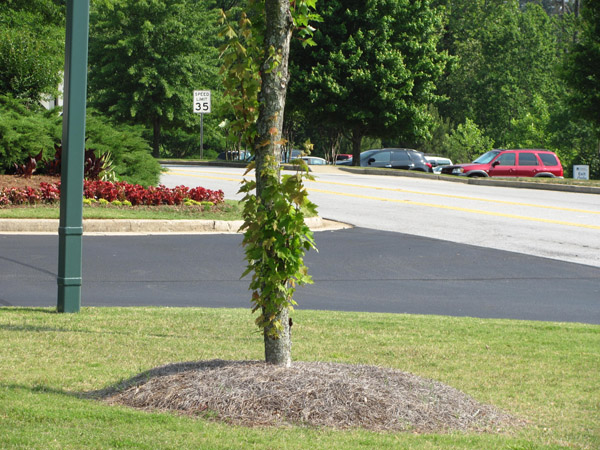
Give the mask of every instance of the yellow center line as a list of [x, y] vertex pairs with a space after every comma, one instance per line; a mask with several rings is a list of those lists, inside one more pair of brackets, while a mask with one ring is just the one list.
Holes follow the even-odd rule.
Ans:
[[[543, 209], [561, 211], [600, 215], [600, 211], [596, 211], [534, 204], [527, 203], [465, 196], [448, 194], [432, 193], [399, 188], [377, 187], [369, 186], [358, 184], [319, 180], [307, 182], [307, 189], [330, 194], [350, 196], [358, 198], [370, 198], [382, 201], [396, 201], [377, 197], [362, 196], [358, 194], [353, 194], [339, 193], [331, 191], [320, 190], [316, 188], [310, 188], [308, 184], [317, 183], [365, 189], [371, 189], [383, 191], [394, 192], [454, 199], [462, 200], [477, 201], [483, 202]], [[209, 173], [214, 174], [220, 173], [226, 175], [231, 175], [230, 173], [220, 172], [202, 172], [202, 175], [197, 175], [171, 170], [167, 173], [192, 177], [199, 177], [211, 179], [230, 181], [241, 181], [242, 175], [237, 178], [223, 177], [204, 175]], [[448, 207], [444, 205], [434, 205], [423, 203], [408, 201], [400, 201], [417, 205], [421, 204], [435, 207], [443, 209], [452, 209], [461, 210], [460, 208]], [[540, 218], [539, 221], [544, 221]], [[499, 213], [494, 215], [501, 215]]]
[[[169, 170], [167, 173], [169, 174], [181, 176], [200, 178], [212, 179], [219, 180], [239, 182], [244, 178], [241, 176], [235, 178], [227, 177], [215, 176], [205, 175], [209, 173], [214, 174], [218, 174], [221, 172], [202, 172], [202, 175], [198, 175], [199, 171], [194, 174]], [[226, 173], [220, 173], [226, 175], [230, 175], [232, 174]]]
[[384, 198], [371, 196], [336, 192], [313, 188], [308, 188], [309, 191], [357, 198], [404, 204], [449, 210], [499, 217], [507, 218], [526, 221], [537, 222], [574, 227], [600, 230], [600, 226], [548, 219], [539, 218], [502, 213], [479, 210], [457, 207], [405, 200]]
[[[561, 207], [541, 205], [503, 200], [489, 199], [457, 195], [424, 192], [399, 188], [377, 187], [367, 187], [371, 189], [394, 192], [399, 192], [420, 195], [455, 199], [493, 203], [510, 205], [515, 206], [522, 206], [536, 208], [574, 212], [590, 214], [600, 214], [600, 211], [596, 211]], [[360, 188], [364, 188], [367, 186], [356, 184], [335, 182], [329, 181], [317, 181], [320, 183], [337, 185]]]

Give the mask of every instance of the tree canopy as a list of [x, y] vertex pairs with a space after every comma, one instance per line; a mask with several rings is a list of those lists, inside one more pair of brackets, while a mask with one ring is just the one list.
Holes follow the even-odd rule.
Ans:
[[97, 0], [90, 16], [89, 88], [91, 103], [101, 111], [118, 120], [142, 124], [153, 130], [152, 143], [154, 157], [159, 157], [161, 130], [187, 126], [195, 120], [191, 111], [193, 90], [199, 87], [208, 88], [216, 83], [217, 62], [216, 45], [216, 13], [203, 7], [203, 2], [192, 0], [164, 0], [115, 2], [111, 0]]
[[61, 71], [64, 66], [64, 17], [60, 7], [50, 0], [20, 1], [10, 0], [0, 9], [0, 93], [7, 94], [34, 102], [41, 100], [44, 95], [57, 94], [61, 76]]
[[597, 126], [600, 126], [600, 3], [591, 0], [583, 1], [582, 22], [580, 39], [574, 46], [567, 60], [567, 69], [566, 73], [569, 84], [574, 90], [573, 107]]
[[458, 123], [463, 123], [468, 118], [484, 130], [487, 135], [500, 145], [504, 145], [511, 128], [511, 120], [521, 118], [528, 114], [541, 97], [547, 104], [557, 94], [554, 67], [557, 61], [555, 28], [552, 21], [539, 5], [529, 4], [521, 11], [516, 2], [492, 3], [478, 0], [452, 2], [449, 10], [448, 29], [444, 42], [448, 50], [458, 59], [440, 87], [440, 93], [450, 99], [439, 106], [442, 116], [451, 117]]
[[441, 16], [431, 7], [429, 1], [409, 2], [394, 0], [357, 0], [353, 1], [325, 0], [319, 3], [319, 13], [322, 17], [314, 36], [315, 48], [302, 48], [297, 44], [293, 50], [293, 62], [291, 86], [293, 108], [301, 109], [312, 124], [323, 124], [343, 131], [351, 138], [356, 162], [363, 137], [371, 136], [410, 140], [427, 133], [428, 123], [427, 105], [436, 99], [435, 82], [442, 75], [446, 61], [445, 55], [437, 49], [442, 25]]
[[[592, 176], [600, 177], [600, 158], [598, 154], [599, 83], [598, 2], [590, 0], [420, 0], [319, 0], [317, 7], [324, 21], [316, 24], [315, 48], [304, 49], [299, 43], [305, 38], [299, 34], [293, 39], [290, 60], [290, 83], [284, 128], [288, 146], [311, 140], [315, 154], [325, 156], [338, 145], [347, 153], [382, 145], [402, 145], [444, 155], [457, 152], [457, 136], [481, 136], [472, 142], [493, 142], [496, 147], [546, 147], [558, 152], [564, 165], [590, 163]], [[226, 144], [224, 134], [237, 135], [252, 128], [237, 122], [238, 106], [223, 97], [226, 92], [235, 92], [239, 87], [224, 85], [218, 77], [219, 49], [223, 42], [218, 33], [219, 9], [235, 9], [237, 21], [244, 10], [251, 21], [259, 17], [248, 8], [265, 0], [93, 0], [91, 13], [89, 103], [116, 122], [143, 125], [146, 138], [153, 143], [153, 153], [180, 157], [197, 154], [200, 117], [191, 113], [191, 92], [196, 89], [213, 90], [213, 112], [205, 117], [205, 135], [211, 149], [222, 151], [241, 142]], [[58, 94], [64, 63], [64, 0], [5, 0], [0, 11], [0, 94], [22, 99], [31, 107], [48, 94]], [[478, 151], [478, 144], [459, 154], [467, 155]], [[241, 64], [246, 57], [242, 52], [237, 55]]]

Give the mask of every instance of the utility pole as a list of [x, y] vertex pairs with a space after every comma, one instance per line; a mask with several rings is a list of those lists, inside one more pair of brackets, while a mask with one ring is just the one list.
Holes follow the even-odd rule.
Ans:
[[70, 313], [79, 312], [81, 303], [82, 267], [83, 203], [83, 185], [87, 76], [87, 65], [89, 22], [89, 0], [67, 0], [67, 12], [65, 58], [64, 107], [62, 136], [64, 153], [61, 168], [61, 186], [59, 235], [58, 292], [57, 311]]

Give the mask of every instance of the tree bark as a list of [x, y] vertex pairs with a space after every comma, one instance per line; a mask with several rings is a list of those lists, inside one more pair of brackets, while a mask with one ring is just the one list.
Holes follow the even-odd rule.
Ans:
[[153, 157], [158, 158], [160, 157], [160, 119], [157, 115], [153, 120], [153, 134], [152, 153]]
[[351, 142], [352, 142], [352, 150], [353, 154], [352, 163], [353, 166], [360, 166], [360, 154], [361, 146], [363, 135], [360, 129], [353, 130]]
[[[261, 90], [259, 96], [259, 115], [257, 123], [257, 137], [255, 143], [256, 166], [257, 198], [267, 209], [271, 206], [264, 202], [262, 195], [264, 184], [261, 175], [267, 164], [277, 164], [274, 156], [281, 151], [283, 118], [289, 75], [288, 70], [289, 50], [293, 24], [289, 0], [265, 0], [265, 9], [266, 27], [264, 39], [265, 59], [261, 66]], [[283, 326], [279, 339], [274, 339], [268, 335], [268, 329], [264, 330], [265, 353], [266, 362], [279, 365], [289, 366], [291, 362], [291, 339], [287, 306], [279, 312], [277, 318]], [[277, 64], [273, 65], [275, 57]], [[267, 160], [269, 155], [274, 157]]]
[[289, 310], [285, 308], [280, 311], [277, 318], [283, 326], [283, 328], [278, 339], [274, 339], [268, 336], [269, 328], [265, 329], [264, 336], [265, 356], [265, 360], [267, 363], [289, 367], [291, 364], [291, 349], [292, 345], [291, 332], [291, 324], [289, 316]]

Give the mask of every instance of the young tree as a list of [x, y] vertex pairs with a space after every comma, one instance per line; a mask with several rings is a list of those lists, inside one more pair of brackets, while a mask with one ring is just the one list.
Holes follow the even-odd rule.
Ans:
[[[258, 0], [250, 3], [256, 6], [258, 14], [253, 34], [246, 34], [248, 45], [261, 47], [260, 58], [260, 89], [258, 94], [259, 112], [255, 130], [246, 130], [243, 134], [252, 138], [255, 160], [249, 167], [255, 169], [255, 180], [245, 182], [240, 191], [245, 193], [244, 218], [244, 244], [248, 266], [244, 275], [253, 272], [251, 283], [253, 312], [260, 312], [255, 322], [263, 332], [265, 351], [265, 360], [269, 363], [286, 366], [291, 365], [291, 321], [289, 313], [295, 303], [292, 298], [296, 285], [311, 282], [303, 261], [304, 251], [315, 246], [312, 235], [304, 220], [303, 207], [314, 211], [314, 205], [308, 201], [300, 174], [280, 178], [278, 157], [284, 144], [282, 137], [283, 117], [289, 78], [288, 67], [290, 42], [293, 30], [307, 25], [311, 17], [310, 10], [314, 6], [315, 0], [300, 0], [292, 2], [288, 0]], [[255, 63], [251, 61], [240, 61], [233, 52], [233, 58], [226, 59], [225, 72], [237, 80], [237, 73], [252, 69]], [[233, 37], [232, 45], [238, 48], [242, 45], [231, 30], [229, 35]], [[254, 108], [252, 101], [239, 102], [240, 107]], [[245, 52], [249, 58], [258, 53], [254, 50]], [[246, 120], [242, 113], [237, 120]]]
[[191, 105], [192, 92], [200, 86], [209, 87], [215, 82], [217, 58], [214, 42], [216, 34], [216, 12], [207, 11], [201, 2], [194, 0], [131, 0], [120, 2], [109, 0], [96, 0], [90, 16], [89, 72], [89, 89], [91, 104], [101, 111], [118, 120], [144, 125], [152, 130], [152, 141], [153, 155], [158, 158], [161, 139], [161, 129], [184, 126], [194, 120]]
[[410, 140], [427, 133], [429, 121], [427, 106], [436, 100], [435, 83], [445, 68], [446, 56], [436, 50], [442, 27], [440, 15], [430, 7], [430, 0], [414, 2], [394, 0], [325, 0], [319, 3], [319, 12], [323, 19], [314, 36], [317, 47], [313, 49], [294, 48], [293, 58], [292, 105], [302, 108], [312, 123], [326, 123], [336, 128], [341, 128], [352, 141], [354, 163], [358, 165], [362, 139], [366, 136]]

